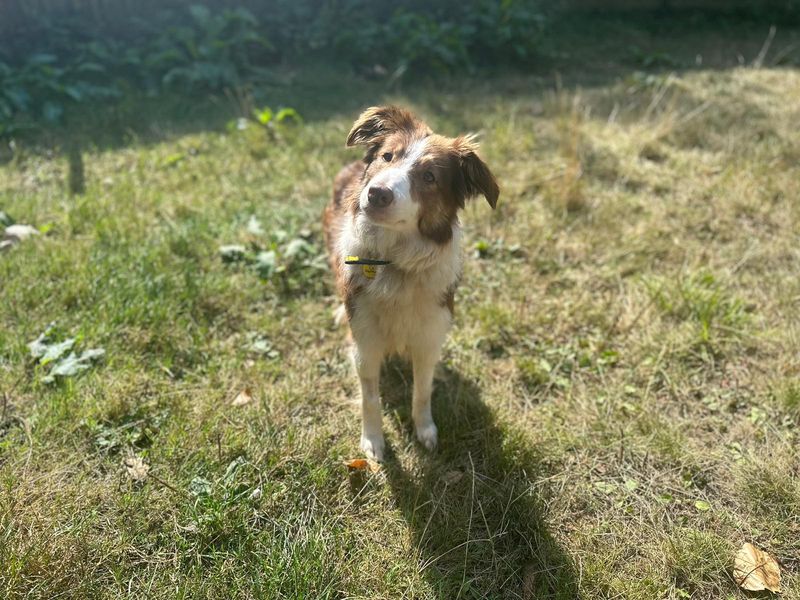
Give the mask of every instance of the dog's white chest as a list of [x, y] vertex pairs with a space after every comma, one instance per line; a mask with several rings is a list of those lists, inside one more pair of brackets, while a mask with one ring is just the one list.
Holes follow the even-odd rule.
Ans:
[[379, 341], [387, 353], [407, 354], [411, 347], [433, 343], [440, 343], [450, 327], [451, 315], [444, 302], [447, 286], [439, 282], [428, 281], [419, 275], [402, 274], [389, 267], [378, 267], [373, 279], [359, 272], [356, 276], [363, 280], [364, 288], [356, 300], [351, 326]]

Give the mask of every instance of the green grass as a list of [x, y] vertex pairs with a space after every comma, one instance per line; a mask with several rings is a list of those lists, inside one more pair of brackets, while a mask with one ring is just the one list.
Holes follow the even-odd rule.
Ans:
[[[753, 60], [765, 32], [654, 38], [645, 30], [611, 24], [615, 40], [574, 46], [552, 60], [566, 71], [563, 85], [542, 74], [508, 74], [391, 89], [345, 77], [335, 82], [310, 71], [269, 93], [303, 113], [306, 124], [269, 134], [257, 127], [229, 133], [223, 123], [240, 115], [246, 100], [212, 99], [180, 118], [167, 106], [125, 129], [136, 102], [98, 113], [96, 123], [72, 116], [83, 150], [86, 192], [69, 195], [67, 158], [45, 151], [71, 130], [20, 144], [0, 170], [0, 210], [50, 231], [0, 256], [0, 593], [3, 597], [308, 598], [745, 598], [731, 579], [735, 551], [747, 540], [775, 555], [782, 564], [784, 598], [800, 597], [800, 480], [797, 430], [800, 420], [798, 224], [800, 220], [800, 72], [790, 67], [737, 67], [736, 51]], [[433, 396], [441, 448], [431, 455], [414, 443], [410, 422], [411, 369], [399, 360], [386, 364], [382, 385], [389, 458], [381, 472], [348, 474], [342, 461], [358, 456], [359, 419], [343, 333], [331, 323], [336, 301], [324, 263], [319, 218], [337, 168], [355, 156], [342, 143], [359, 106], [386, 101], [407, 103], [445, 134], [480, 131], [484, 155], [502, 184], [497, 212], [476, 201], [464, 212], [466, 269], [455, 320]], [[26, 346], [55, 321], [58, 338], [76, 337], [76, 349], [103, 347], [107, 358], [80, 376], [46, 385], [47, 366], [35, 365]], [[223, 262], [218, 248], [241, 243], [253, 261], [258, 251], [275, 250], [278, 272], [265, 281], [250, 261]], [[135, 454], [151, 467], [143, 484], [129, 478], [124, 462]], [[242, 407], [230, 403], [246, 387], [254, 400]], [[252, 215], [262, 223], [263, 235], [247, 230]], [[776, 37], [776, 53], [797, 36]]]

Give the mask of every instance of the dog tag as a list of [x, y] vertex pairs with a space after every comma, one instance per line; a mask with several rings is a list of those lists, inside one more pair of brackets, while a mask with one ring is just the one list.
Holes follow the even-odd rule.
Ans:
[[370, 279], [374, 279], [377, 274], [377, 268], [373, 265], [368, 265], [364, 264], [366, 265], [362, 265], [362, 269], [364, 276]]

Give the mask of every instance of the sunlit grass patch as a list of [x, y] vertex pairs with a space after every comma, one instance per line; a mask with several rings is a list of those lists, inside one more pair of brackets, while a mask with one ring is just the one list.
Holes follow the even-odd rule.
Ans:
[[726, 341], [733, 340], [744, 333], [749, 321], [746, 302], [739, 297], [709, 272], [700, 271], [693, 273], [682, 273], [676, 277], [646, 281], [647, 288], [656, 307], [663, 315], [679, 323], [691, 323], [694, 331], [694, 344], [712, 351], [721, 350]]
[[[47, 231], [0, 256], [0, 596], [138, 597], [491, 598], [745, 598], [731, 577], [734, 552], [747, 540], [773, 553], [782, 565], [787, 599], [798, 590], [797, 384], [797, 218], [797, 73], [792, 69], [711, 69], [635, 74], [626, 67], [617, 77], [588, 78], [582, 89], [525, 74], [447, 81], [386, 91], [374, 82], [343, 78], [337, 96], [319, 101], [317, 80], [271, 89], [269, 93], [313, 107], [301, 122], [274, 129], [255, 122], [246, 94], [230, 107], [217, 98], [218, 126], [171, 129], [83, 153], [86, 192], [71, 196], [66, 188], [68, 161], [26, 146], [1, 168], [0, 210]], [[343, 463], [359, 456], [357, 391], [342, 331], [330, 317], [338, 302], [325, 263], [319, 217], [336, 171], [358, 155], [342, 146], [361, 101], [394, 101], [412, 106], [445, 134], [479, 131], [483, 155], [501, 180], [498, 211], [473, 201], [464, 212], [464, 278], [456, 296], [455, 324], [436, 380], [433, 407], [442, 445], [433, 455], [416, 445], [410, 423], [411, 371], [404, 361], [391, 361], [381, 373], [388, 460], [378, 472], [350, 473]], [[27, 346], [55, 320], [62, 340], [105, 349], [105, 359], [80, 375], [47, 385]], [[634, 55], [626, 45], [619, 59], [637, 69], [683, 60], [680, 48], [651, 48]], [[148, 468], [137, 480], [126, 466], [134, 457]]]

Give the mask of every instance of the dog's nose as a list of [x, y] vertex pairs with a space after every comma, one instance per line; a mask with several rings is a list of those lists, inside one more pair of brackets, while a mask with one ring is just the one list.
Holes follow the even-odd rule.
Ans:
[[389, 188], [377, 186], [371, 186], [368, 191], [368, 200], [371, 205], [377, 208], [382, 208], [388, 206], [394, 199], [393, 193]]

